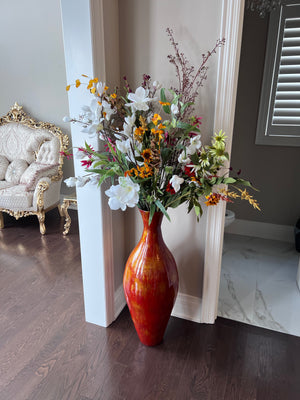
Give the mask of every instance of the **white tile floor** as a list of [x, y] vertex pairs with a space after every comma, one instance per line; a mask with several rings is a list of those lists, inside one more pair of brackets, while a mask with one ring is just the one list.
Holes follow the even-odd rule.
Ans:
[[300, 253], [295, 250], [294, 244], [290, 243], [225, 233], [220, 288], [218, 315], [227, 318], [266, 328], [294, 335], [300, 336], [300, 292], [296, 282], [297, 271]]

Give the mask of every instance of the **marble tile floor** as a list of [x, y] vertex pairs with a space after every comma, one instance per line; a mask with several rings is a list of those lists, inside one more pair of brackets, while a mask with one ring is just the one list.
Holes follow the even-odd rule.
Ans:
[[273, 330], [293, 335], [300, 337], [300, 292], [296, 282], [297, 272], [300, 254], [296, 251], [293, 243], [284, 242], [225, 233], [224, 241], [218, 310], [218, 315], [222, 317]]

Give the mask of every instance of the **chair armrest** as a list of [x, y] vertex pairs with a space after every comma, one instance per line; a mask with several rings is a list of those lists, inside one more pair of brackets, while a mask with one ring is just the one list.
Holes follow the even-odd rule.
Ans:
[[60, 201], [60, 191], [62, 179], [55, 181], [51, 181], [51, 179], [47, 177], [43, 177], [38, 180], [34, 193], [33, 200], [33, 207], [36, 212], [40, 206], [45, 210], [53, 206], [57, 205]]

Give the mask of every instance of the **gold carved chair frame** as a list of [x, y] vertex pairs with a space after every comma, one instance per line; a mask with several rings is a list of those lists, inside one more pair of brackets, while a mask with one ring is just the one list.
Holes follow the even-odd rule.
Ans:
[[[51, 123], [39, 121], [37, 121], [23, 111], [23, 107], [15, 103], [14, 105], [6, 115], [0, 118], [0, 126], [14, 122], [24, 125], [34, 130], [42, 129], [51, 133], [59, 139], [60, 145], [60, 152], [61, 152], [65, 152], [69, 146], [69, 140], [68, 135], [62, 133], [61, 129]], [[31, 215], [36, 215], [39, 221], [40, 232], [43, 236], [46, 232], [45, 223], [45, 213], [53, 208], [57, 207], [61, 216], [63, 215], [59, 201], [46, 209], [44, 207], [44, 193], [50, 186], [47, 181], [41, 181], [38, 183], [37, 204], [37, 211], [12, 210], [3, 208], [0, 207], [0, 229], [4, 228], [3, 211], [17, 219]], [[58, 173], [50, 177], [51, 182], [58, 181], [62, 178], [63, 174], [62, 168], [63, 164], [63, 155], [59, 153], [59, 160]], [[34, 152], [35, 159], [37, 155], [37, 151]]]

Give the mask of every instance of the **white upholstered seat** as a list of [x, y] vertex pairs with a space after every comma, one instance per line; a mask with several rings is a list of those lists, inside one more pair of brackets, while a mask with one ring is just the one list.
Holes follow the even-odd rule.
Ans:
[[21, 106], [16, 103], [5, 117], [0, 118], [0, 228], [4, 228], [2, 212], [6, 212], [16, 218], [34, 214], [39, 218], [41, 234], [45, 234], [45, 212], [59, 205], [62, 176], [63, 152], [68, 148], [68, 136], [62, 134], [61, 129], [52, 124], [36, 121], [24, 112]]

